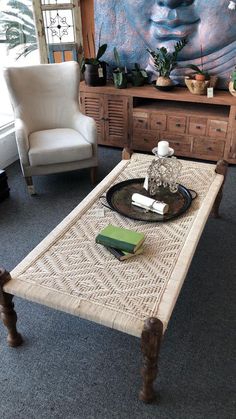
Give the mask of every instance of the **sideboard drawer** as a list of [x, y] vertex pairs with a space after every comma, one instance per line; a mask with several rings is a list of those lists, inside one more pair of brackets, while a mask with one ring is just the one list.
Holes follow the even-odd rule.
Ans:
[[173, 134], [168, 132], [161, 132], [159, 136], [160, 140], [165, 140], [169, 142], [176, 142], [181, 144], [184, 143], [191, 143], [192, 137], [191, 137], [184, 135]]
[[189, 154], [191, 150], [191, 145], [190, 143], [174, 141], [169, 141], [169, 146], [174, 149], [174, 154], [179, 155], [189, 155]]
[[132, 147], [137, 150], [150, 151], [155, 147], [156, 147], [159, 140], [159, 137], [157, 133], [149, 131], [141, 130], [135, 130], [133, 134], [133, 136]]
[[193, 139], [193, 150], [192, 148], [193, 153], [197, 155], [201, 158], [201, 156], [209, 156], [209, 158], [216, 159], [222, 158], [224, 154], [225, 142], [221, 140], [217, 140], [209, 139], [199, 137]]
[[186, 131], [186, 117], [178, 116], [168, 116], [167, 123], [167, 130], [173, 132], [181, 133], [185, 133]]
[[133, 129], [148, 129], [148, 114], [144, 112], [134, 112], [133, 115]]
[[189, 155], [189, 154], [191, 150], [191, 145], [192, 137], [187, 136], [183, 135], [174, 134], [170, 134], [167, 132], [161, 132], [159, 136], [159, 140], [165, 140], [169, 142], [169, 146], [174, 149], [174, 153], [177, 155], [184, 155], [182, 156]]
[[210, 120], [209, 123], [209, 129], [208, 134], [210, 137], [217, 138], [225, 138], [227, 133], [228, 124], [226, 121], [218, 120]]
[[153, 130], [157, 130], [155, 129], [161, 130], [165, 130], [166, 128], [167, 116], [163, 114], [158, 114], [152, 113], [150, 116], [150, 129]]
[[189, 120], [189, 134], [198, 135], [205, 135], [206, 133], [207, 123], [207, 119], [192, 117], [190, 117]]

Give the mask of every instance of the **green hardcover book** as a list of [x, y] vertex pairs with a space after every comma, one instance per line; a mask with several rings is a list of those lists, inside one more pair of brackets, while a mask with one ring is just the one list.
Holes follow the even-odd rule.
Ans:
[[109, 247], [105, 246], [106, 249], [116, 257], [119, 261], [123, 261], [140, 254], [143, 252], [143, 247], [139, 247], [135, 253], [132, 253], [126, 252], [122, 250], [111, 247]]
[[142, 233], [116, 226], [110, 224], [102, 230], [96, 237], [96, 242], [103, 245], [107, 247], [111, 247], [125, 251], [130, 253], [134, 253], [142, 244], [145, 238], [144, 234]]

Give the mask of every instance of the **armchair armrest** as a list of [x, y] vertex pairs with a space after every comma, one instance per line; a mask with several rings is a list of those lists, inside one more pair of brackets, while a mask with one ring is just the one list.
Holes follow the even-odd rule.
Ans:
[[26, 125], [22, 119], [19, 118], [15, 120], [15, 129], [16, 141], [20, 159], [22, 165], [29, 165], [28, 152], [29, 149], [28, 132]]
[[72, 124], [72, 128], [81, 133], [86, 140], [87, 141], [95, 146], [97, 145], [97, 132], [96, 123], [94, 119], [83, 114], [79, 112], [77, 112], [73, 117]]

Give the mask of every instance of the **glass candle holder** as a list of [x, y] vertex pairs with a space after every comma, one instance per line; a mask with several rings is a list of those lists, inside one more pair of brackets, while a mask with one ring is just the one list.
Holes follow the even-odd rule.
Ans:
[[148, 180], [148, 191], [150, 196], [154, 196], [158, 192], [158, 188], [163, 187], [165, 188], [168, 187], [171, 193], [176, 193], [178, 190], [179, 180], [180, 172], [181, 174], [182, 165], [179, 160], [175, 157], [160, 157], [156, 156], [149, 167], [147, 172]]

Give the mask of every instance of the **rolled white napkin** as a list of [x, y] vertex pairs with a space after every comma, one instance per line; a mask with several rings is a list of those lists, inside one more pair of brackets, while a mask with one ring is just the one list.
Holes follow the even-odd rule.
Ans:
[[169, 205], [163, 202], [159, 201], [153, 199], [137, 193], [134, 193], [132, 196], [132, 204], [137, 206], [162, 215], [166, 213], [168, 211], [169, 207]]

